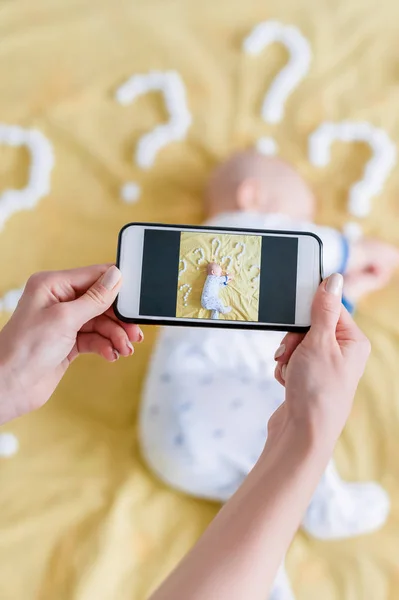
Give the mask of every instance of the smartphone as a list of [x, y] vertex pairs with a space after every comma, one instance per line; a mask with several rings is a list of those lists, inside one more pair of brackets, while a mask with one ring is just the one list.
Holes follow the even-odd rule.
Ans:
[[322, 279], [322, 242], [314, 233], [302, 232], [252, 230], [139, 223], [131, 223], [124, 226], [119, 235], [117, 262], [123, 276], [122, 286], [114, 306], [115, 313], [121, 321], [148, 324], [282, 330], [280, 331], [306, 331], [310, 325], [311, 304], [316, 290]]

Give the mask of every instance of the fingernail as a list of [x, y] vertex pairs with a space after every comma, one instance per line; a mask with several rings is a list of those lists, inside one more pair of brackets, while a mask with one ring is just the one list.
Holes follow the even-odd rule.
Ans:
[[287, 368], [287, 364], [283, 364], [285, 365], [282, 365], [281, 370], [281, 375], [283, 380], [285, 381], [286, 370]]
[[276, 351], [274, 355], [274, 358], [275, 360], [280, 357], [285, 353], [286, 348], [285, 344], [281, 344]]
[[118, 351], [114, 349], [113, 352], [114, 357], [114, 361], [113, 362], [117, 361], [119, 359], [120, 355]]
[[335, 273], [328, 277], [325, 288], [327, 292], [336, 296], [342, 295], [343, 283], [343, 277], [340, 273]]
[[101, 284], [109, 291], [113, 290], [119, 282], [121, 278], [121, 273], [119, 269], [114, 265], [105, 272], [101, 279]]
[[134, 352], [134, 348], [131, 342], [129, 341], [127, 341], [126, 344], [129, 350], [130, 355], [132, 355]]
[[139, 343], [143, 342], [144, 338], [144, 335], [141, 329], [139, 329], [139, 336], [138, 343]]

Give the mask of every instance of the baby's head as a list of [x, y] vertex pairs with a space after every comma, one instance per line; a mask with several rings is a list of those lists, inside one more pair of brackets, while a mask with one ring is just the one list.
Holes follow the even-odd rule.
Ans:
[[307, 184], [291, 165], [278, 158], [265, 156], [253, 150], [249, 150], [236, 153], [217, 168], [211, 176], [207, 189], [206, 197], [209, 216], [213, 217], [221, 213], [236, 211], [264, 213], [281, 213], [295, 219], [306, 220], [312, 220], [314, 215], [314, 196]]
[[223, 274], [222, 268], [218, 263], [214, 262], [210, 262], [207, 267], [207, 274], [219, 277]]

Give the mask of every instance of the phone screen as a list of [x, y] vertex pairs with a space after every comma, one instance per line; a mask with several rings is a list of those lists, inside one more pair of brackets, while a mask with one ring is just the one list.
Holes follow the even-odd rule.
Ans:
[[170, 229], [144, 229], [139, 310], [139, 316], [191, 320], [195, 319], [237, 321], [252, 323], [283, 324], [294, 324], [298, 322], [297, 307], [298, 255], [299, 237], [283, 235], [261, 235], [226, 232], [182, 231]]

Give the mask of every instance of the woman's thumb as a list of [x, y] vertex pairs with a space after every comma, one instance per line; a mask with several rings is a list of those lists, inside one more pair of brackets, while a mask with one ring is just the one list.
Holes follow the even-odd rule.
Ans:
[[121, 272], [114, 264], [80, 297], [72, 303], [76, 316], [76, 320], [79, 324], [79, 328], [93, 318], [102, 314], [111, 306], [119, 291], [121, 280]]
[[335, 333], [336, 327], [341, 313], [341, 309], [343, 282], [342, 274], [334, 273], [321, 283], [315, 295], [312, 306], [311, 321], [311, 331], [321, 330]]

